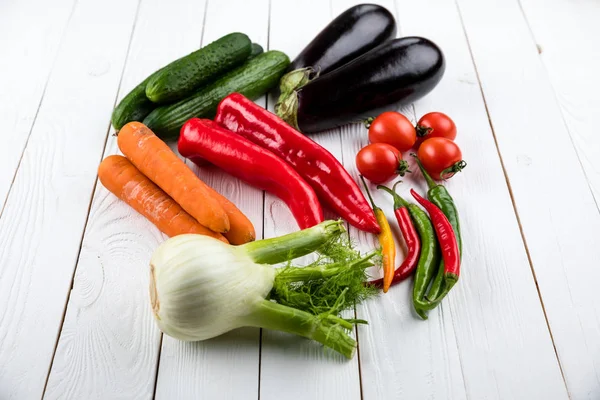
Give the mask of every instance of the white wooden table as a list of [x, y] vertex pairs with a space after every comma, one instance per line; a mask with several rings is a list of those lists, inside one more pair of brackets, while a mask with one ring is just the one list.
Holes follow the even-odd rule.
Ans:
[[[458, 141], [469, 164], [465, 172], [447, 184], [461, 212], [465, 248], [461, 281], [427, 322], [414, 317], [410, 301], [411, 285], [406, 283], [355, 310], [371, 324], [358, 328], [359, 355], [349, 362], [305, 339], [256, 329], [243, 329], [204, 343], [182, 343], [160, 333], [151, 316], [147, 292], [149, 255], [164, 238], [155, 228], [96, 183], [96, 169], [103, 156], [118, 152], [109, 122], [112, 108], [129, 90], [158, 67], [232, 31], [242, 31], [266, 48], [282, 50], [293, 58], [327, 22], [357, 1], [277, 0], [0, 0], [0, 211], [0, 399], [331, 399], [600, 399], [600, 133], [598, 129], [600, 77], [600, 3], [594, 0], [380, 0], [397, 16], [400, 35], [422, 35], [439, 43], [447, 58], [447, 71], [440, 85], [428, 96], [403, 110], [412, 118], [437, 109], [453, 116], [459, 128]], [[290, 213], [280, 201], [213, 169], [198, 171], [204, 180], [239, 205], [254, 223], [259, 236], [272, 237], [297, 229]], [[354, 155], [366, 141], [365, 129], [355, 124], [315, 136], [355, 174]], [[350, 233], [363, 250], [373, 247], [374, 238], [352, 229]], [[393, 219], [390, 198], [378, 193], [376, 199]], [[423, 187], [422, 179], [408, 178], [402, 188]], [[273, 109], [271, 96], [257, 102]]]

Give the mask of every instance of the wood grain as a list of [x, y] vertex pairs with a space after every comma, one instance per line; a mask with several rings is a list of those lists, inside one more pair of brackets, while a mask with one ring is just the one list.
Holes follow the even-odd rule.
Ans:
[[[205, 342], [191, 343], [184, 343], [165, 336], [163, 342], [156, 394], [156, 399], [229, 398], [254, 398], [258, 396], [260, 329], [248, 328], [237, 330]], [[268, 43], [268, 26], [269, 4], [268, 0], [253, 1], [231, 0], [225, 4], [221, 1], [208, 0], [204, 30], [202, 36], [202, 45], [206, 45], [231, 32], [242, 32], [248, 35], [252, 41], [261, 44], [266, 50]], [[255, 227], [257, 238], [262, 238], [263, 202], [263, 192], [211, 166], [199, 168], [193, 165], [193, 168], [204, 181], [239, 207], [250, 219]], [[257, 100], [261, 106], [265, 106], [265, 98]]]
[[594, 89], [600, 87], [600, 81], [597, 72], [600, 68], [600, 54], [597, 50], [597, 39], [600, 35], [600, 26], [596, 22], [600, 17], [600, 3], [593, 1], [574, 2], [554, 0], [550, 1], [522, 0], [520, 2], [538, 49], [539, 56], [551, 81], [566, 125], [576, 149], [597, 204], [600, 204], [600, 137], [597, 133], [596, 117], [600, 107], [600, 99]]
[[[261, 399], [293, 398], [299, 396], [303, 398], [333, 398], [356, 399], [360, 398], [360, 383], [357, 357], [349, 361], [319, 344], [299, 337], [272, 331], [263, 330], [261, 361], [261, 380], [260, 393]], [[271, 6], [270, 31], [270, 48], [283, 51], [292, 59], [307, 45], [317, 33], [327, 25], [332, 17], [326, 2], [318, 1], [295, 1], [273, 0]], [[275, 237], [298, 230], [297, 224], [286, 205], [273, 195], [265, 194], [265, 237]], [[341, 159], [341, 147], [339, 130], [332, 130], [311, 136], [316, 141], [331, 152], [336, 158]], [[273, 95], [269, 99], [269, 110], [272, 111], [277, 98]], [[338, 218], [332, 213], [325, 209], [325, 218]], [[310, 257], [297, 262], [306, 262]]]
[[[447, 184], [461, 211], [465, 249], [462, 280], [427, 322], [416, 319], [411, 304], [412, 285], [407, 281], [356, 310], [371, 323], [358, 329], [359, 356], [350, 362], [308, 340], [275, 332], [243, 328], [206, 342], [184, 343], [160, 334], [153, 321], [147, 299], [147, 263], [152, 252], [164, 238], [154, 227], [98, 184], [94, 190], [96, 169], [102, 155], [118, 152], [113, 136], [105, 142], [113, 104], [158, 67], [232, 31], [244, 32], [265, 48], [282, 50], [293, 58], [333, 17], [359, 1], [240, 0], [172, 1], [138, 0], [55, 0], [51, 6], [40, 0], [0, 1], [0, 55], [0, 74], [5, 77], [0, 94], [0, 116], [6, 125], [0, 152], [0, 294], [0, 394], [0, 399], [41, 398], [47, 378], [45, 398], [126, 399], [216, 398], [481, 399], [596, 399], [600, 394], [600, 306], [593, 287], [600, 273], [592, 264], [599, 245], [600, 148], [592, 118], [600, 106], [593, 90], [600, 61], [595, 43], [600, 6], [593, 1], [519, 0], [481, 2], [473, 0], [379, 0], [397, 16], [401, 35], [422, 35], [440, 44], [447, 58], [446, 75], [434, 93], [401, 110], [412, 119], [434, 109], [451, 114], [459, 128], [458, 141], [469, 164], [465, 171]], [[193, 169], [207, 182], [237, 204], [255, 224], [258, 236], [271, 237], [298, 230], [286, 204], [211, 167]], [[362, 125], [350, 125], [313, 136], [356, 174], [353, 157], [367, 141]], [[376, 246], [375, 237], [351, 229], [350, 234], [364, 252]], [[426, 191], [417, 172], [405, 179], [400, 192], [407, 198], [410, 186]], [[390, 197], [371, 188], [395, 227]], [[275, 97], [270, 95], [268, 105], [272, 111]], [[400, 243], [398, 263], [405, 252]]]
[[0, 5], [0, 52], [3, 60], [0, 64], [0, 76], [4, 77], [0, 94], [0, 119], [3, 123], [3, 144], [0, 148], [0, 159], [2, 163], [0, 170], [0, 211], [4, 205], [38, 112], [39, 107], [69, 18], [72, 13], [74, 0], [59, 0], [51, 4], [42, 0], [29, 0], [25, 1], [5, 0]]
[[77, 4], [68, 26], [20, 167], [0, 221], [0, 247], [4, 249], [0, 255], [0, 307], [5, 311], [0, 318], [0, 397], [26, 399], [41, 396], [59, 331], [87, 216], [97, 168], [107, 133], [108, 121], [121, 74], [138, 2], [131, 1], [83, 2]]
[[568, 131], [561, 116], [560, 108], [530, 32], [517, 1], [492, 1], [484, 6], [480, 1], [458, 0], [461, 14], [482, 85], [483, 92], [518, 214], [558, 355], [561, 362], [571, 398], [597, 398], [600, 394], [599, 362], [600, 304], [596, 298], [596, 281], [600, 279], [600, 269], [592, 267], [600, 241], [600, 215]]
[[[552, 83], [562, 115], [595, 198], [597, 207], [600, 202], [600, 137], [597, 133], [596, 117], [600, 108], [600, 99], [592, 88], [600, 87], [600, 79], [597, 72], [600, 68], [600, 52], [597, 51], [596, 39], [600, 36], [600, 26], [596, 22], [600, 16], [600, 4], [596, 2], [568, 2], [558, 1], [544, 2], [532, 0], [522, 0], [521, 4], [537, 45], [539, 56]], [[585, 342], [571, 342], [569, 332], [557, 332], [556, 338], [559, 343], [559, 354], [563, 363], [570, 393], [573, 399], [586, 399], [600, 396], [600, 350], [592, 336], [598, 337], [597, 326], [590, 325], [589, 317], [586, 310], [581, 310], [585, 328], [589, 333]], [[579, 358], [583, 354], [588, 355], [594, 366], [586, 365], [586, 370], [580, 369]], [[573, 351], [569, 348], [576, 344], [579, 350]]]
[[[402, 36], [421, 35], [432, 39], [444, 49], [447, 59], [447, 69], [444, 79], [432, 93], [414, 104], [417, 116], [435, 110], [446, 112], [454, 118], [460, 129], [458, 141], [469, 163], [467, 170], [447, 184], [461, 211], [465, 248], [461, 281], [437, 312], [430, 313], [429, 321], [421, 321], [413, 314], [411, 303], [412, 284], [405, 282], [377, 300], [359, 308], [359, 317], [369, 320], [371, 325], [359, 329], [363, 391], [365, 399], [395, 398], [561, 398], [565, 393], [556, 359], [552, 353], [552, 346], [525, 253], [479, 90], [476, 83], [462, 82], [474, 79], [474, 71], [457, 11], [452, 1], [427, 1], [421, 2], [397, 1], [397, 14]], [[350, 126], [343, 136], [346, 145], [344, 159], [349, 160], [367, 139]], [[521, 378], [533, 366], [553, 384], [543, 393]], [[416, 173], [404, 179], [400, 189], [404, 198], [409, 199], [408, 189], [413, 186], [423, 193], [425, 189], [420, 174]], [[374, 192], [376, 201], [392, 216], [390, 196]], [[487, 226], [494, 226], [499, 236], [503, 237], [502, 246], [495, 245], [485, 232]], [[371, 247], [374, 239], [353, 231], [354, 238], [363, 246]], [[525, 358], [527, 367], [514, 366]], [[427, 15], [428, 23], [422, 23], [422, 15]], [[348, 168], [355, 171], [354, 163], [347, 163]], [[488, 215], [491, 204], [494, 209], [493, 215]], [[505, 325], [512, 326], [507, 333]]]
[[[396, 286], [388, 293], [357, 307], [357, 317], [369, 320], [369, 325], [358, 328], [363, 399], [398, 398], [440, 398], [457, 399], [466, 398], [451, 318], [439, 309], [430, 313], [430, 320], [426, 322], [419, 321], [413, 311], [411, 302], [412, 286], [407, 282]], [[367, 130], [360, 123], [342, 127], [343, 159], [346, 167], [358, 182], [358, 174], [355, 164], [355, 154], [368, 143]], [[397, 240], [397, 265], [404, 259], [406, 251], [394, 216], [391, 197], [377, 190], [374, 185], [369, 185], [376, 204], [383, 208]], [[350, 235], [361, 251], [368, 251], [378, 245], [376, 236], [350, 228]], [[404, 19], [396, 16], [396, 5], [389, 1], [376, 2], [385, 7], [397, 17], [398, 36], [404, 35]], [[333, 5], [336, 14], [358, 3], [358, 1], [336, 0]], [[412, 104], [398, 109], [411, 120], [416, 122]], [[402, 178], [409, 185], [401, 185], [405, 199], [412, 178]], [[382, 271], [372, 270], [373, 277], [379, 277]]]
[[[141, 398], [151, 398], [154, 394], [161, 335], [154, 322], [148, 301], [148, 263], [153, 250], [166, 238], [154, 226], [98, 184], [96, 188], [62, 332], [58, 345], [46, 392], [46, 398], [62, 398], [66, 392], [70, 398]], [[148, 75], [173, 60], [197, 48], [202, 26], [197, 24], [204, 14], [204, 2], [175, 1], [167, 3], [155, 0], [143, 0], [140, 6], [118, 95], [118, 101]], [[116, 138], [111, 135], [104, 150], [107, 155], [117, 153]]]

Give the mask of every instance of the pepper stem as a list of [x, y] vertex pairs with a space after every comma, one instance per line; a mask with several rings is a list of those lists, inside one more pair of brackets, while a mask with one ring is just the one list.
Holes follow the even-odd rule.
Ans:
[[344, 232], [346, 232], [342, 221], [328, 220], [307, 229], [278, 237], [269, 239], [265, 239], [252, 242], [236, 247], [240, 251], [245, 252], [255, 263], [274, 264], [306, 255], [315, 251], [329, 241], [334, 239]]
[[360, 178], [362, 181], [363, 185], [365, 189], [370, 202], [372, 206], [373, 210], [375, 210], [378, 208], [375, 204], [369, 190], [365, 180], [363, 176], [361, 175], [360, 174]]
[[416, 161], [427, 183], [429, 190], [430, 190], [438, 186], [439, 186], [431, 177], [427, 172], [423, 166], [421, 162], [415, 153], [411, 153], [410, 155], [415, 158]]
[[394, 184], [393, 189], [391, 189], [383, 185], [379, 185], [378, 184], [377, 189], [386, 191], [388, 193], [392, 195], [394, 200], [394, 205], [393, 205], [395, 210], [399, 209], [403, 207], [406, 207], [410, 204], [395, 192], [395, 186], [403, 181], [399, 181]]

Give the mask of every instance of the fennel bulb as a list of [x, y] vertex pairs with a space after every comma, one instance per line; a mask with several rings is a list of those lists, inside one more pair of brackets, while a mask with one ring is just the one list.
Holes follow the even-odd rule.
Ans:
[[[205, 340], [243, 326], [261, 327], [295, 334], [315, 340], [351, 358], [356, 350], [356, 342], [348, 334], [354, 323], [364, 323], [364, 321], [342, 319], [338, 313], [373, 294], [375, 289], [364, 284], [366, 280], [365, 268], [372, 265], [371, 259], [374, 253], [362, 257], [339, 239], [344, 230], [340, 221], [326, 221], [309, 229], [276, 238], [251, 242], [241, 246], [233, 246], [207, 236], [189, 234], [176, 236], [162, 243], [152, 256], [150, 264], [150, 294], [153, 313], [161, 331], [177, 339], [188, 341]], [[271, 264], [283, 262], [318, 250], [332, 254], [322, 256], [315, 262], [305, 267], [274, 268]]]

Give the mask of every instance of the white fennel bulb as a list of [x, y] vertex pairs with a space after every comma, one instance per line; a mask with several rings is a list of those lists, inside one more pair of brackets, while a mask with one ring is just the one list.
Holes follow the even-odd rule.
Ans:
[[[356, 342], [347, 334], [354, 324], [365, 321], [345, 320], [337, 315], [341, 310], [350, 308], [373, 292], [365, 283], [366, 276], [363, 270], [372, 264], [369, 260], [375, 253], [362, 257], [348, 245], [337, 244], [336, 240], [345, 229], [340, 221], [326, 221], [309, 229], [276, 238], [258, 241], [239, 246], [233, 246], [207, 236], [188, 234], [174, 237], [162, 243], [152, 256], [150, 264], [150, 297], [153, 313], [159, 327], [163, 332], [177, 339], [188, 341], [205, 340], [243, 326], [259, 327], [292, 333], [315, 340], [351, 358], [356, 350]], [[319, 249], [323, 250], [337, 248], [336, 257], [330, 257], [302, 268], [289, 267], [277, 269], [271, 265], [305, 255]]]
[[152, 308], [159, 327], [164, 332], [171, 336], [182, 340], [191, 341], [205, 340], [243, 326], [243, 317], [251, 313], [256, 307], [257, 302], [263, 301], [273, 286], [275, 271], [271, 266], [254, 263], [243, 249], [231, 246], [208, 236], [188, 234], [174, 237], [156, 250], [150, 262], [151, 274], [150, 285]]

